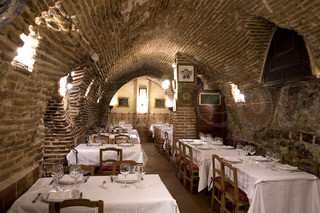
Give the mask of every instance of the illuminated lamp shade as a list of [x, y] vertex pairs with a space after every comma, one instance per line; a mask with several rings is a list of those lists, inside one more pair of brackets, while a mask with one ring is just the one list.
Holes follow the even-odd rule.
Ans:
[[169, 80], [164, 80], [162, 84], [162, 88], [166, 90], [167, 89], [169, 88], [170, 82]]

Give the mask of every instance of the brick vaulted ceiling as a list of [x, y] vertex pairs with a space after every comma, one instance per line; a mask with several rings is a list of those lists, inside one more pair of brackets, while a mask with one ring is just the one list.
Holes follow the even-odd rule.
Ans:
[[[161, 78], [164, 74], [173, 77], [171, 65], [174, 61], [175, 55], [179, 52], [189, 57], [197, 65], [199, 73], [203, 75], [210, 84], [220, 85], [231, 81], [240, 85], [259, 84], [268, 47], [276, 26], [294, 30], [303, 36], [316, 65], [320, 62], [320, 40], [319, 33], [320, 1], [292, 0], [103, 0], [63, 0], [59, 1], [47, 0], [27, 0], [27, 6], [18, 18], [11, 25], [1, 30], [1, 36], [7, 36], [12, 43], [1, 42], [2, 47], [0, 52], [3, 60], [11, 61], [16, 54], [16, 47], [24, 44], [11, 30], [26, 32], [28, 24], [32, 24], [42, 38], [37, 51], [34, 75], [40, 76], [44, 79], [52, 79], [56, 81], [70, 71], [80, 66], [86, 66], [91, 71], [84, 74], [81, 89], [83, 94], [92, 79], [96, 79], [95, 84], [101, 85], [104, 92], [102, 103], [108, 103], [115, 92], [124, 84], [134, 78], [143, 75], [155, 76]], [[100, 56], [97, 63], [90, 62], [90, 56], [95, 52]], [[37, 21], [34, 20], [42, 14], [42, 18]], [[27, 23], [23, 25], [21, 20]]]

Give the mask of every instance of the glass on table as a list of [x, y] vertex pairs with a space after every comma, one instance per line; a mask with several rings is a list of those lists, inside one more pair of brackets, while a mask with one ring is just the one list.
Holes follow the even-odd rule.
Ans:
[[143, 165], [136, 165], [135, 168], [135, 172], [138, 178], [139, 182], [137, 187], [136, 188], [140, 190], [144, 188], [142, 185], [142, 180], [143, 176], [145, 173], [145, 166]]
[[253, 156], [256, 152], [256, 147], [251, 145], [249, 151], [250, 155]]
[[56, 183], [55, 188], [56, 191], [60, 191], [60, 188], [59, 181], [62, 177], [64, 173], [63, 166], [64, 165], [60, 162], [56, 162], [58, 163], [54, 163], [52, 166], [51, 174], [55, 182]]
[[70, 166], [70, 170], [69, 172], [70, 176], [74, 179], [74, 188], [76, 187], [77, 181], [81, 174], [81, 166], [77, 164], [74, 164]]
[[131, 165], [127, 163], [122, 163], [120, 166], [120, 172], [124, 177], [124, 184], [120, 187], [125, 188], [129, 187], [128, 186], [126, 183], [126, 178], [129, 173], [130, 173], [131, 169]]

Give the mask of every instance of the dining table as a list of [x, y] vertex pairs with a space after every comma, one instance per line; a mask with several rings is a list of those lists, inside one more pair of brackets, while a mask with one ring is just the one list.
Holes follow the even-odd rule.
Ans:
[[[225, 161], [231, 163], [233, 167], [237, 168], [238, 185], [247, 195], [250, 205], [248, 212], [251, 213], [300, 213], [304, 212], [313, 213], [320, 213], [320, 182], [319, 178], [312, 174], [300, 170], [296, 167], [293, 167], [289, 165], [277, 163], [261, 156], [246, 156], [242, 155], [235, 157], [231, 151], [229, 157], [225, 156], [220, 156]], [[211, 162], [208, 180], [209, 190], [211, 187], [210, 181], [213, 174], [212, 159]], [[231, 172], [227, 169], [225, 169], [226, 176], [231, 176]], [[214, 164], [219, 167], [218, 163]]]
[[107, 142], [102, 139], [99, 139], [99, 135], [109, 136], [110, 139], [113, 140], [115, 139], [115, 136], [120, 134], [122, 135], [126, 135], [130, 137], [130, 141], [128, 142], [135, 144], [140, 144], [141, 141], [140, 138], [138, 131], [135, 129], [131, 129], [126, 132], [120, 133], [101, 132], [98, 134], [93, 134], [89, 136], [89, 143], [94, 143], [93, 140], [94, 137], [97, 137], [96, 141], [102, 143], [103, 143]]
[[199, 192], [205, 189], [208, 185], [208, 179], [210, 168], [212, 156], [214, 154], [221, 156], [227, 156], [231, 155], [235, 156], [240, 155], [239, 150], [235, 149], [231, 146], [227, 146], [223, 145], [221, 141], [215, 140], [217, 141], [204, 141], [200, 139], [180, 139], [181, 142], [190, 145], [192, 148], [193, 156], [193, 160], [195, 164], [199, 167], [199, 177], [198, 192]]
[[[100, 144], [94, 145], [84, 144], [80, 144], [68, 153], [66, 157], [69, 165], [79, 163], [77, 164], [92, 166], [98, 166], [100, 163], [100, 149], [109, 147], [118, 148], [122, 149], [123, 160], [132, 160], [138, 162], [136, 163], [141, 163], [146, 164], [148, 159], [147, 155], [141, 146], [141, 144], [131, 144], [127, 147], [128, 144]], [[104, 152], [104, 158], [111, 158], [116, 159], [116, 152]]]
[[[158, 174], [149, 174], [144, 176], [141, 183], [142, 189], [137, 188], [139, 183], [137, 182], [129, 184], [127, 188], [123, 188], [121, 183], [114, 181], [115, 176], [91, 176], [87, 181], [80, 184], [76, 187], [72, 185], [63, 185], [61, 189], [64, 191], [57, 194], [53, 189], [52, 178], [41, 178], [25, 192], [22, 196], [17, 199], [8, 211], [8, 213], [39, 213], [48, 212], [49, 206], [49, 202], [60, 201], [67, 199], [72, 199], [79, 198], [80, 193], [83, 199], [88, 199], [93, 201], [102, 200], [104, 203], [104, 212], [111, 213], [151, 213], [179, 213], [179, 209], [175, 199], [173, 198], [160, 178]], [[66, 212], [69, 213], [90, 213], [96, 212], [97, 208], [73, 207], [69, 207], [61, 210], [62, 213]], [[105, 181], [105, 187], [101, 184]], [[39, 199], [34, 199], [39, 195]], [[31, 201], [36, 200], [36, 202]]]

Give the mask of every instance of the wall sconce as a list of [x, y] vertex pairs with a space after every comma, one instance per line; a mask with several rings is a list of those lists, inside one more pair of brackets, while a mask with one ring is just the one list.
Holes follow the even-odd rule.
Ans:
[[113, 106], [111, 105], [108, 106], [109, 111], [111, 111], [113, 108]]
[[173, 112], [173, 107], [168, 107], [169, 111], [172, 112]]
[[72, 86], [73, 80], [73, 79], [71, 75], [71, 73], [69, 73], [67, 79], [67, 87], [68, 91], [70, 89], [72, 89], [73, 85]]
[[170, 85], [170, 81], [167, 79], [163, 81], [162, 86], [162, 87], [165, 91], [165, 95], [174, 95], [174, 92], [169, 92], [168, 90]]

